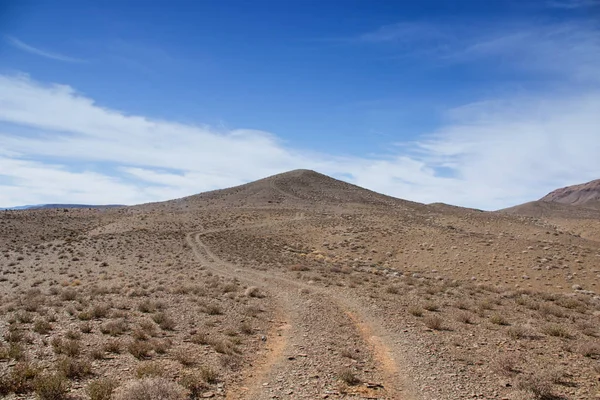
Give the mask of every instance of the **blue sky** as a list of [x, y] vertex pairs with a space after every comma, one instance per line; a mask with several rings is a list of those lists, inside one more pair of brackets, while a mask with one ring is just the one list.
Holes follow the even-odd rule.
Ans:
[[241, 183], [294, 168], [311, 168], [387, 194], [423, 202], [443, 202], [492, 210], [537, 198], [556, 187], [600, 178], [600, 27], [600, 3], [595, 0], [510, 1], [204, 1], [0, 1], [0, 207], [23, 204], [70, 202], [131, 204], [172, 198]]

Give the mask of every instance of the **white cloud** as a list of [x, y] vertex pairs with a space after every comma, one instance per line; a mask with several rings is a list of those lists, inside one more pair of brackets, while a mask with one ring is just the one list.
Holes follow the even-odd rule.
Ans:
[[[26, 76], [0, 75], [0, 206], [45, 203], [119, 203], [130, 204], [169, 199], [213, 189], [232, 186], [296, 168], [308, 168], [346, 179], [361, 186], [406, 199], [424, 202], [439, 202], [488, 209], [496, 209], [535, 199], [558, 187], [600, 178], [600, 43], [597, 31], [584, 24], [534, 25], [500, 34], [449, 39], [451, 46], [435, 47], [437, 59], [466, 63], [481, 58], [501, 61], [514, 69], [533, 71], [552, 76], [542, 91], [492, 97], [446, 111], [446, 121], [433, 133], [416, 132], [414, 142], [391, 144], [387, 155], [356, 157], [320, 153], [286, 147], [274, 134], [255, 130], [238, 129], [230, 130], [154, 119], [103, 107], [70, 86], [37, 82]], [[379, 30], [362, 41], [385, 43], [419, 36], [419, 26], [399, 25]], [[442, 27], [426, 28], [430, 44], [449, 36]]]
[[[0, 76], [0, 139], [3, 151], [0, 155], [0, 206], [54, 202], [103, 203], [124, 203], [129, 204], [167, 199], [238, 184], [295, 168], [310, 168], [337, 176], [348, 176], [353, 183], [399, 197], [425, 202], [442, 202], [491, 209], [507, 206], [539, 197], [555, 187], [596, 178], [600, 167], [600, 91], [547, 99], [528, 97], [476, 103], [448, 111], [448, 122], [437, 131], [415, 142], [397, 146], [397, 155], [365, 158], [309, 153], [287, 148], [271, 134], [250, 130], [216, 131], [209, 127], [188, 125], [136, 116], [101, 107], [68, 86], [40, 84], [24, 76]], [[440, 176], [441, 167], [450, 174]], [[20, 133], [24, 127], [28, 128], [27, 135]]]
[[29, 53], [50, 59], [66, 62], [75, 63], [83, 63], [87, 61], [85, 60], [71, 57], [56, 53], [43, 50], [30, 45], [14, 37], [10, 36], [5, 36], [6, 42], [10, 45], [16, 48]]

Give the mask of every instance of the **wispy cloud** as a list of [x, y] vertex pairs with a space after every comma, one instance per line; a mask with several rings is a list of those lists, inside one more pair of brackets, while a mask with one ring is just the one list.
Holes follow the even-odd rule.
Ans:
[[600, 33], [594, 21], [565, 22], [560, 24], [550, 23], [521, 23], [514, 21], [509, 25], [494, 23], [484, 25], [480, 22], [474, 23], [442, 23], [436, 24], [412, 22], [384, 26], [358, 36], [355, 43], [378, 45], [387, 52], [402, 57], [413, 57], [443, 66], [491, 61], [505, 69], [509, 69], [558, 75], [564, 79], [584, 81], [593, 80], [600, 82]]
[[554, 0], [548, 1], [547, 5], [554, 8], [571, 9], [577, 9], [593, 7], [600, 7], [600, 0]]
[[[25, 76], [0, 76], [0, 140], [5, 151], [0, 158], [0, 206], [59, 202], [115, 203], [130, 204], [168, 199], [238, 184], [295, 168], [311, 168], [390, 195], [423, 202], [442, 202], [487, 209], [495, 209], [534, 199], [557, 187], [596, 178], [600, 167], [598, 131], [600, 124], [600, 89], [567, 95], [510, 97], [468, 104], [448, 111], [445, 124], [430, 134], [397, 147], [396, 153], [369, 157], [344, 157], [337, 154], [313, 153], [285, 147], [274, 134], [253, 130], [219, 130], [210, 127], [158, 120], [101, 107], [69, 86], [39, 83]], [[28, 135], [19, 134], [25, 127]]]
[[14, 37], [10, 36], [5, 36], [5, 39], [8, 44], [16, 48], [29, 53], [50, 59], [66, 62], [75, 63], [84, 63], [88, 61], [81, 59], [67, 56], [57, 53], [43, 50], [30, 45]]

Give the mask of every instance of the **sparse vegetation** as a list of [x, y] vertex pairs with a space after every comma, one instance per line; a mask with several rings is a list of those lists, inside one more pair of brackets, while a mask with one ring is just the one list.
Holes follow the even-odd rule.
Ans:
[[341, 370], [338, 375], [340, 380], [346, 384], [350, 386], [354, 386], [359, 384], [361, 382], [360, 380], [352, 370], [348, 368], [344, 368], [346, 369]]
[[132, 381], [128, 383], [118, 391], [115, 396], [115, 400], [185, 400], [185, 391], [183, 387], [175, 383], [163, 378], [147, 378], [137, 381]]
[[114, 380], [107, 378], [103, 378], [92, 381], [88, 384], [87, 389], [87, 393], [91, 400], [110, 400], [114, 392], [118, 385]]

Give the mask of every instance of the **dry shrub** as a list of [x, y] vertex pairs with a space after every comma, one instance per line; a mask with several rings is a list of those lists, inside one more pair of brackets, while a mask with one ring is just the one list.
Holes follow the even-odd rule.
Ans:
[[71, 301], [76, 300], [77, 296], [77, 291], [73, 289], [64, 289], [60, 295], [61, 300], [66, 301]]
[[34, 388], [34, 381], [40, 372], [39, 368], [27, 362], [18, 362], [10, 372], [7, 378], [9, 392], [13, 392], [17, 394], [21, 394], [31, 392]]
[[139, 381], [132, 381], [122, 387], [115, 393], [114, 400], [186, 400], [186, 394], [184, 388], [180, 385], [163, 378], [147, 378]]
[[520, 326], [513, 326], [507, 329], [507, 335], [511, 338], [516, 340], [521, 339], [528, 337], [528, 332], [524, 327]]
[[222, 309], [217, 305], [213, 304], [210, 304], [206, 306], [206, 313], [210, 315], [222, 315], [223, 313]]
[[408, 312], [414, 316], [419, 317], [423, 316], [423, 310], [419, 307], [415, 306], [411, 306], [408, 308]]
[[202, 345], [206, 345], [210, 343], [209, 335], [203, 332], [196, 332], [191, 338], [191, 342], [197, 344]]
[[34, 325], [34, 329], [33, 327], [34, 332], [41, 334], [45, 334], [49, 333], [52, 329], [52, 325], [47, 321], [43, 320], [38, 320]]
[[90, 353], [90, 357], [95, 360], [101, 360], [105, 358], [105, 352], [103, 349], [99, 348], [93, 348]]
[[261, 292], [258, 287], [252, 286], [250, 286], [245, 290], [244, 295], [248, 297], [261, 298], [265, 297], [264, 296]]
[[228, 341], [224, 340], [215, 340], [210, 342], [212, 346], [215, 351], [221, 354], [233, 354], [237, 352], [239, 352], [238, 351], [232, 343]]
[[345, 383], [350, 386], [354, 386], [359, 384], [361, 381], [350, 368], [345, 368], [338, 373], [338, 378]]
[[66, 332], [65, 336], [67, 339], [74, 340], [80, 340], [81, 338], [81, 333], [73, 330], [70, 330]]
[[172, 343], [169, 339], [166, 339], [162, 340], [153, 340], [152, 342], [152, 346], [154, 350], [157, 354], [165, 354], [170, 347]]
[[153, 315], [152, 318], [154, 322], [158, 324], [161, 329], [170, 331], [174, 330], [176, 325], [174, 321], [174, 320], [169, 317], [163, 312], [160, 312]]
[[101, 326], [100, 330], [103, 334], [107, 334], [111, 336], [118, 336], [122, 334], [128, 330], [128, 326], [125, 320], [120, 319], [115, 321], [110, 321]]
[[190, 373], [182, 376], [179, 380], [179, 384], [189, 391], [189, 395], [191, 399], [196, 399], [201, 398], [202, 394], [209, 389], [209, 387], [198, 373]]
[[157, 308], [156, 303], [148, 299], [145, 300], [138, 304], [138, 310], [143, 313], [151, 313], [155, 312]]
[[38, 376], [34, 381], [34, 389], [40, 400], [60, 400], [67, 399], [68, 387], [68, 380], [61, 374], [55, 373], [53, 374], [46, 374]]
[[173, 357], [178, 361], [184, 366], [193, 366], [196, 362], [195, 352], [189, 348], [183, 347], [178, 347], [173, 353]]
[[242, 365], [242, 358], [238, 355], [230, 354], [232, 355], [226, 354], [222, 354], [219, 358], [220, 364], [224, 367], [232, 371], [237, 371], [241, 369]]
[[504, 325], [502, 326], [509, 325], [509, 324], [505, 317], [500, 314], [496, 313], [497, 314], [493, 314], [489, 319], [491, 323], [498, 325]]
[[552, 386], [550, 382], [542, 377], [534, 375], [520, 379], [517, 383], [517, 388], [524, 391], [529, 393], [537, 400], [551, 400], [555, 399], [552, 390]]
[[218, 374], [215, 370], [208, 366], [204, 366], [200, 368], [199, 372], [202, 379], [202, 380], [206, 382], [206, 383], [213, 384], [217, 383], [219, 379]]
[[57, 370], [62, 373], [65, 377], [73, 379], [80, 379], [92, 374], [92, 367], [88, 360], [80, 360], [69, 357], [65, 357], [57, 362]]
[[550, 315], [560, 318], [564, 317], [565, 316], [564, 311], [563, 309], [557, 306], [550, 304], [542, 304], [539, 308], [539, 312], [542, 316], [547, 318]]
[[138, 365], [136, 372], [136, 376], [141, 379], [144, 378], [161, 377], [165, 375], [165, 371], [162, 365], [157, 362], [143, 362]]
[[401, 288], [397, 286], [393, 285], [386, 287], [386, 292], [390, 294], [396, 294], [396, 295], [401, 293]]
[[240, 331], [245, 334], [247, 335], [251, 335], [254, 331], [251, 324], [249, 322], [245, 321], [241, 324], [240, 329]]
[[107, 317], [110, 309], [110, 306], [105, 304], [98, 304], [93, 307], [91, 311], [91, 314], [94, 319], [101, 319]]
[[92, 332], [92, 326], [89, 322], [85, 322], [80, 325], [80, 331], [83, 333], [88, 334]]
[[499, 374], [507, 376], [511, 376], [519, 372], [516, 367], [518, 360], [516, 356], [510, 355], [502, 355], [497, 358], [493, 363], [494, 368]]
[[433, 302], [427, 302], [423, 304], [423, 307], [425, 310], [434, 312], [435, 311], [439, 311], [439, 305]]
[[107, 352], [115, 354], [119, 354], [121, 351], [121, 343], [119, 340], [115, 339], [116, 340], [110, 340], [104, 344], [104, 350]]
[[568, 329], [562, 325], [556, 324], [550, 324], [548, 325], [547, 325], [542, 328], [542, 332], [550, 336], [568, 339], [572, 338], [572, 336]]
[[79, 355], [81, 350], [80, 343], [76, 340], [63, 340], [57, 337], [52, 340], [52, 345], [56, 354], [64, 354], [68, 356], [74, 357]]
[[89, 383], [86, 391], [91, 400], [110, 400], [114, 391], [117, 387], [117, 382], [111, 379], [107, 378], [102, 378]]
[[424, 318], [424, 323], [428, 328], [436, 330], [443, 330], [443, 321], [439, 316], [433, 315], [429, 315]]
[[595, 358], [599, 358], [600, 356], [600, 344], [595, 342], [588, 342], [581, 344], [578, 349], [579, 353], [586, 357]]
[[473, 319], [471, 314], [467, 312], [461, 312], [457, 314], [456, 320], [459, 322], [461, 322], [467, 324], [471, 324], [473, 323]]
[[136, 358], [141, 360], [149, 357], [149, 353], [154, 349], [152, 347], [148, 342], [135, 340], [128, 345], [128, 352]]

